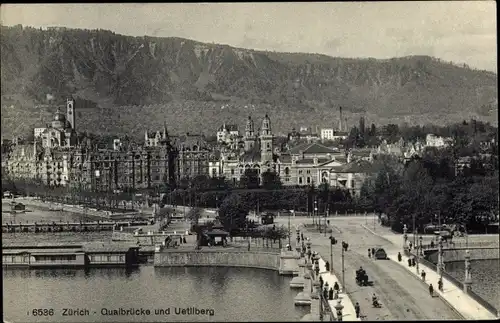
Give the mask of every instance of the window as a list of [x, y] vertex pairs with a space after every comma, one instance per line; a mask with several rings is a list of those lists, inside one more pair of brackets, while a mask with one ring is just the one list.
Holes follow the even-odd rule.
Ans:
[[231, 169], [231, 175], [234, 175], [234, 169]]
[[311, 182], [311, 178], [309, 177], [307, 177], [307, 184], [310, 184]]
[[310, 170], [307, 170], [306, 173], [309, 174], [310, 174]]
[[120, 255], [119, 260], [120, 258], [120, 262], [124, 262], [125, 261], [124, 257], [125, 259], [124, 255]]
[[303, 181], [302, 177], [299, 177], [299, 184], [302, 184], [303, 182]]
[[298, 174], [302, 174], [303, 172], [304, 171], [300, 170], [299, 169]]
[[90, 257], [90, 261], [93, 262], [95, 262], [96, 258], [94, 255], [91, 255]]
[[16, 262], [16, 260], [14, 256], [12, 257], [11, 258], [11, 262], [14, 263]]
[[108, 255], [107, 258], [107, 262], [111, 262], [111, 256]]
[[287, 177], [290, 173], [290, 171], [288, 167], [286, 167], [285, 170], [285, 175], [287, 175]]

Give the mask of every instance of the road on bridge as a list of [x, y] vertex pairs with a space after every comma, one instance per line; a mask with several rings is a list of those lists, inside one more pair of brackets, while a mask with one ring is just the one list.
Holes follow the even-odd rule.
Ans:
[[[349, 244], [349, 248], [345, 255], [344, 261], [345, 273], [345, 283], [349, 296], [354, 303], [359, 302], [361, 309], [361, 315], [364, 320], [411, 320], [434, 319], [462, 319], [459, 314], [438, 297], [430, 297], [428, 290], [428, 286], [410, 274], [407, 270], [391, 260], [374, 260], [368, 257], [368, 248], [377, 247], [383, 247], [388, 253], [400, 250], [399, 246], [393, 244], [389, 241], [371, 233], [362, 226], [368, 220], [363, 217], [336, 217], [332, 220], [333, 234], [339, 243], [333, 246], [334, 262], [333, 267], [337, 277], [342, 281], [341, 246], [341, 241], [345, 241]], [[322, 255], [324, 259], [330, 261], [329, 233], [326, 238], [323, 233], [306, 231], [302, 230], [304, 235], [311, 238], [312, 250], [317, 251]], [[373, 286], [360, 287], [355, 282], [355, 271], [361, 266], [365, 269]], [[295, 226], [305, 222], [312, 223], [310, 219], [292, 217], [290, 221], [292, 227], [292, 233], [294, 238]], [[375, 293], [382, 304], [382, 308], [372, 308], [371, 297]], [[279, 224], [288, 225], [288, 217], [281, 217], [276, 219]], [[367, 223], [373, 223], [373, 219], [369, 219]], [[437, 286], [437, 281], [432, 283]]]

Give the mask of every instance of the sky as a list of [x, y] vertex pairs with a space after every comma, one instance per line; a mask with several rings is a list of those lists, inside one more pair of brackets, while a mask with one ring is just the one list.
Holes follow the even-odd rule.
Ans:
[[7, 4], [0, 7], [1, 24], [7, 26], [21, 24], [25, 26], [41, 27], [58, 26], [62, 27], [111, 30], [120, 34], [136, 36], [180, 37], [206, 42], [260, 50], [318, 53], [339, 57], [359, 57], [388, 58], [415, 55], [429, 55], [460, 64], [465, 63], [474, 68], [497, 72], [496, 1], [421, 1], [402, 2], [372, 2], [232, 3], [92, 4]]

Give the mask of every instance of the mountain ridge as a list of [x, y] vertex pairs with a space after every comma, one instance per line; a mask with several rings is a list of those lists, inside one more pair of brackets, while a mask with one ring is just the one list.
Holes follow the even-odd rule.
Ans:
[[[461, 119], [475, 118], [496, 123], [497, 99], [497, 76], [494, 72], [476, 70], [451, 64], [429, 56], [416, 55], [387, 59], [332, 57], [324, 54], [284, 53], [232, 47], [228, 45], [210, 44], [178, 37], [127, 36], [104, 30], [86, 30], [66, 28], [49, 28], [45, 30], [21, 26], [9, 27], [1, 26], [1, 47], [2, 115], [7, 114], [6, 122], [2, 117], [2, 134], [24, 133], [33, 125], [50, 121], [50, 111], [40, 111], [35, 105], [46, 102], [46, 94], [53, 94], [60, 103], [67, 95], [74, 95], [83, 102], [82, 130], [121, 133], [137, 130], [137, 118], [124, 119], [126, 115], [140, 113], [143, 130], [158, 127], [158, 119], [169, 120], [174, 130], [181, 132], [200, 124], [203, 131], [212, 132], [225, 121], [242, 125], [249, 111], [261, 118], [266, 113], [273, 113], [277, 130], [285, 132], [301, 124], [324, 126], [335, 125], [338, 107], [342, 106], [351, 126], [362, 115], [371, 123], [406, 121], [412, 123], [441, 122], [455, 122]], [[21, 126], [12, 124], [12, 111], [23, 114], [25, 119]], [[226, 104], [232, 107], [220, 109]]]

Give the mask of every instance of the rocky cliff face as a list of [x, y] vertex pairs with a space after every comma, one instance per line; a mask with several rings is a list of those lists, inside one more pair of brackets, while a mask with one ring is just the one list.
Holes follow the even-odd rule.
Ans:
[[[431, 120], [451, 115], [461, 118], [477, 117], [494, 121], [496, 117], [497, 74], [456, 66], [430, 57], [416, 56], [384, 60], [335, 58], [323, 55], [262, 52], [177, 38], [133, 37], [120, 35], [104, 30], [82, 30], [58, 28], [43, 30], [29, 28], [1, 26], [1, 75], [2, 113], [9, 113], [8, 106], [17, 103], [16, 111], [24, 111], [28, 119], [37, 103], [45, 102], [47, 93], [54, 94], [59, 101], [71, 94], [91, 103], [86, 110], [80, 110], [85, 114], [90, 131], [126, 126], [128, 121], [118, 115], [128, 115], [127, 106], [142, 114], [143, 128], [156, 126], [157, 117], [167, 118], [180, 129], [195, 126], [189, 119], [195, 118], [209, 130], [214, 130], [224, 117], [242, 123], [238, 118], [249, 113], [249, 104], [256, 114], [274, 111], [277, 117], [286, 110], [287, 122], [278, 122], [279, 130], [287, 130], [300, 120], [322, 126], [325, 118], [332, 121], [340, 104], [349, 118], [362, 113], [372, 120], [402, 118], [418, 120], [418, 116]], [[108, 119], [112, 123], [99, 126], [104, 129], [93, 129], [95, 121], [104, 122]], [[12, 126], [2, 118], [2, 128], [12, 132]], [[228, 103], [231, 109], [221, 110], [221, 101]], [[38, 111], [43, 121], [49, 113]], [[99, 118], [105, 109], [109, 118]]]

